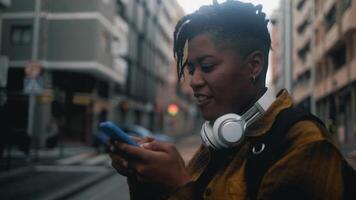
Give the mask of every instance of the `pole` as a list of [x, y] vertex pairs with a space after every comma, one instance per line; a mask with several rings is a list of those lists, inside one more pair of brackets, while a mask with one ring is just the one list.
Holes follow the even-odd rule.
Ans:
[[315, 29], [315, 5], [315, 1], [311, 1], [312, 5], [311, 7], [312, 7], [312, 25], [311, 44], [311, 51], [312, 57], [311, 55], [312, 63], [311, 70], [310, 91], [311, 98], [310, 99], [310, 108], [311, 113], [316, 114], [316, 106], [315, 89], [315, 78], [316, 72], [315, 74], [316, 69], [315, 50], [315, 37], [314, 33]]
[[284, 86], [291, 94], [293, 93], [292, 82], [292, 58], [293, 60], [292, 53], [292, 17], [291, 13], [292, 7], [292, 2], [289, 0], [285, 1], [283, 1], [283, 7], [282, 7], [285, 18], [283, 19], [284, 23], [284, 25], [282, 25], [284, 33], [285, 33], [283, 37], [284, 42], [283, 46], [284, 54], [284, 63], [283, 61], [284, 68], [283, 72], [284, 78], [283, 82]]
[[[35, 3], [33, 25], [33, 29], [32, 50], [32, 57], [31, 55], [32, 60], [38, 60], [38, 42], [39, 38], [40, 18], [41, 2], [40, 0], [36, 0]], [[34, 119], [35, 110], [36, 104], [35, 94], [30, 93], [29, 98], [29, 103], [28, 118], [28, 122], [27, 131], [29, 135], [30, 136], [34, 136], [35, 140], [35, 158], [37, 161], [38, 157], [38, 139], [38, 135], [33, 133]]]

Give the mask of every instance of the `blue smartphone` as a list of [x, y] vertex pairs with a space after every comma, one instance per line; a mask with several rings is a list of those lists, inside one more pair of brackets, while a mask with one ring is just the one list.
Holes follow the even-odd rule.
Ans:
[[113, 138], [126, 143], [134, 146], [139, 147], [139, 146], [135, 141], [131, 139], [129, 135], [120, 128], [110, 121], [108, 121], [100, 123], [99, 128], [99, 133], [97, 136], [103, 143], [107, 144], [111, 137], [112, 138]]

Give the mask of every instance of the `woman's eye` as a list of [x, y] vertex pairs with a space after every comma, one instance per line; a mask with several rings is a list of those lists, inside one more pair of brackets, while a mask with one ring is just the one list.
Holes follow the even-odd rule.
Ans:
[[212, 70], [212, 68], [216, 65], [212, 64], [201, 64], [201, 67], [204, 72], [210, 72], [208, 71]]

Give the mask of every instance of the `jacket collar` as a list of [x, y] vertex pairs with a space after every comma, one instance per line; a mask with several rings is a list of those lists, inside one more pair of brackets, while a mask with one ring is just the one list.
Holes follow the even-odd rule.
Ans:
[[279, 91], [276, 99], [272, 104], [260, 118], [248, 127], [246, 135], [249, 136], [259, 136], [264, 134], [268, 132], [272, 126], [274, 122], [277, 115], [284, 109], [289, 107], [293, 104], [292, 97], [291, 97], [286, 89], [282, 89], [284, 90]]

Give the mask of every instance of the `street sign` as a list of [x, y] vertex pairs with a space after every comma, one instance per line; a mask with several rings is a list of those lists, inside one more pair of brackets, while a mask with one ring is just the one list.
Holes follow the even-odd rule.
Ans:
[[37, 79], [29, 78], [25, 78], [24, 81], [24, 93], [31, 95], [37, 95], [41, 93], [42, 89], [42, 82], [41, 78], [35, 78]]
[[28, 61], [25, 65], [25, 74], [27, 78], [31, 78], [33, 79], [37, 78], [40, 75], [42, 68], [41, 64], [37, 61]]

